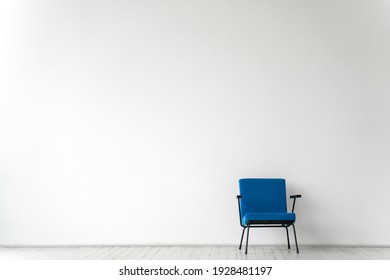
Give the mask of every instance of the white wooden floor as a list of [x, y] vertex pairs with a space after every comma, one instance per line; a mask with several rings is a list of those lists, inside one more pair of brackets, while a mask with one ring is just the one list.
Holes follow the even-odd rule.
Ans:
[[244, 250], [240, 250], [235, 246], [210, 246], [204, 247], [192, 246], [111, 246], [109, 247], [6, 247], [0, 247], [0, 260], [104, 260], [163, 260], [167, 259], [180, 260], [226, 260], [230, 259], [235, 260], [257, 259], [278, 260], [294, 260], [298, 259], [307, 260], [338, 260], [342, 259], [359, 260], [379, 260], [381, 259], [390, 260], [390, 247], [327, 247], [305, 246], [300, 246], [300, 255], [296, 254], [294, 246], [289, 251], [286, 247], [276, 246], [250, 246], [247, 255], [244, 254]]

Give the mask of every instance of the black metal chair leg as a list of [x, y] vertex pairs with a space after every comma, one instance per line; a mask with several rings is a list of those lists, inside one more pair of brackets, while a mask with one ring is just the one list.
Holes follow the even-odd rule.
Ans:
[[239, 247], [239, 251], [240, 249], [241, 251], [243, 239], [246, 227], [244, 227], [242, 233], [241, 239]]
[[294, 224], [292, 224], [294, 233], [296, 248], [297, 254], [299, 254], [299, 250], [297, 241], [296, 232]]
[[248, 248], [249, 234], [250, 224], [248, 224], [247, 228], [248, 228], [247, 232], [247, 236], [246, 245], [245, 254], [247, 254]]
[[288, 227], [287, 226], [285, 227], [286, 231], [288, 244], [288, 249], [290, 249], [290, 243], [289, 236]]

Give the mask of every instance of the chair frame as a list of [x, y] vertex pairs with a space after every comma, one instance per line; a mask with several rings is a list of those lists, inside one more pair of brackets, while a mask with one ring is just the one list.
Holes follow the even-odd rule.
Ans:
[[[289, 249], [291, 248], [290, 243], [288, 227], [292, 226], [293, 227], [296, 250], [297, 254], [299, 254], [299, 249], [296, 234], [295, 224], [294, 226], [295, 221], [288, 221], [282, 220], [278, 221], [276, 220], [270, 221], [258, 220], [248, 221], [247, 225], [242, 224], [241, 212], [241, 208], [240, 201], [242, 197], [241, 195], [237, 195], [238, 206], [239, 210], [239, 218], [241, 227], [243, 227], [239, 248], [241, 251], [243, 239], [244, 238], [245, 230], [248, 229], [247, 232], [246, 241], [245, 254], [247, 254], [248, 248], [249, 236], [249, 232], [250, 228], [254, 228], [275, 227], [283, 227], [286, 229], [288, 248]], [[301, 198], [301, 195], [297, 194], [298, 195], [291, 195], [289, 199], [293, 199], [292, 211], [294, 214], [295, 207], [295, 203], [297, 198]]]

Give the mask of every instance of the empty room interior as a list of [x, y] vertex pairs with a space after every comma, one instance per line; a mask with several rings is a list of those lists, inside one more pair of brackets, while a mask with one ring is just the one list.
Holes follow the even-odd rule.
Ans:
[[[153, 260], [176, 259], [190, 260], [249, 259], [305, 260], [316, 259], [390, 259], [390, 2], [385, 0], [273, 0], [101, 0], [95, 1], [81, 0], [0, 1], [0, 259], [72, 260]], [[274, 199], [267, 184], [278, 186], [280, 199]], [[257, 201], [256, 196], [263, 187], [270, 196]]]

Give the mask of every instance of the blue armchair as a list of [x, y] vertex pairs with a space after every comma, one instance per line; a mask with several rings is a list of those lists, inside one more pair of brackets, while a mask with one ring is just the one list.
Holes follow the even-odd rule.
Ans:
[[294, 225], [296, 218], [294, 211], [296, 198], [300, 198], [302, 195], [292, 195], [289, 197], [293, 199], [292, 212], [287, 212], [286, 190], [285, 181], [284, 179], [259, 178], [246, 178], [239, 180], [240, 195], [237, 196], [238, 202], [240, 222], [241, 227], [243, 227], [239, 249], [241, 249], [245, 231], [246, 229], [247, 231], [245, 254], [247, 254], [248, 249], [249, 233], [250, 228], [257, 227], [285, 227], [287, 235], [288, 249], [290, 249], [290, 244], [288, 227], [292, 226], [293, 228], [296, 247], [296, 251], [299, 255], [299, 250], [297, 240], [295, 227]]

